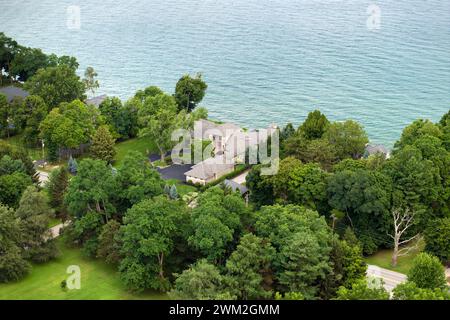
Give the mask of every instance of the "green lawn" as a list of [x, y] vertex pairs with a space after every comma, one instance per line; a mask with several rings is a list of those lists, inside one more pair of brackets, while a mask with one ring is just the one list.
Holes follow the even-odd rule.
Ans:
[[[71, 299], [78, 300], [90, 300], [99, 299], [103, 300], [116, 299], [146, 299], [150, 300], [163, 299], [168, 299], [165, 294], [154, 292], [145, 292], [141, 294], [132, 294], [125, 289], [120, 280], [117, 272], [113, 267], [108, 265], [101, 261], [84, 258], [79, 249], [65, 248], [61, 240], [58, 240], [58, 245], [61, 251], [61, 257], [45, 264], [39, 265], [34, 265], [30, 274], [18, 282], [5, 284], [0, 284], [0, 300], [67, 300]], [[69, 276], [66, 272], [67, 267], [71, 265], [76, 265], [80, 267], [81, 273], [81, 289], [63, 291], [60, 287], [60, 283]]]
[[170, 186], [174, 184], [176, 185], [177, 191], [180, 197], [191, 192], [198, 192], [197, 188], [193, 186], [185, 184], [178, 180], [174, 179], [165, 180], [167, 181], [165, 182]]
[[374, 265], [394, 271], [402, 273], [407, 274], [410, 269], [412, 265], [412, 262], [416, 255], [423, 250], [424, 246], [423, 240], [421, 240], [417, 248], [410, 251], [407, 255], [399, 257], [397, 267], [392, 267], [391, 263], [393, 249], [387, 249], [381, 250], [371, 256], [365, 258], [366, 263]]
[[62, 223], [61, 219], [54, 217], [56, 218], [52, 218], [50, 219], [48, 227], [51, 228]]
[[115, 145], [116, 151], [115, 163], [114, 164], [116, 167], [121, 165], [125, 157], [129, 151], [136, 151], [140, 152], [144, 155], [148, 155], [150, 153], [154, 153], [158, 151], [153, 141], [148, 138], [135, 138], [121, 142], [120, 142]]

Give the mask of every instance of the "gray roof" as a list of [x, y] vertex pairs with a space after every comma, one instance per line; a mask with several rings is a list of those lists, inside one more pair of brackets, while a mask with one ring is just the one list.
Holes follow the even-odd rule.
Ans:
[[217, 157], [207, 159], [193, 166], [191, 170], [184, 173], [183, 175], [205, 180], [212, 178], [217, 174], [230, 169], [234, 168], [234, 163], [225, 163], [223, 156], [215, 156]]
[[107, 95], [105, 94], [103, 95], [98, 96], [88, 99], [86, 99], [85, 102], [86, 105], [92, 105], [98, 107], [107, 97]]
[[6, 86], [8, 87], [4, 87], [0, 88], [0, 93], [2, 93], [6, 95], [8, 103], [9, 102], [10, 102], [16, 97], [26, 98], [29, 94], [28, 92], [19, 87], [13, 86]]
[[226, 179], [227, 180], [224, 180], [223, 184], [227, 187], [231, 188], [233, 191], [234, 192], [238, 190], [241, 194], [242, 195], [243, 195], [249, 191], [248, 188], [243, 185], [240, 184], [234, 181]]
[[224, 138], [227, 132], [229, 134], [234, 131], [236, 132], [241, 130], [241, 128], [235, 124], [229, 123], [218, 124], [208, 120], [200, 119], [194, 123], [194, 138], [199, 140], [208, 139], [207, 133], [211, 134], [215, 133], [216, 134], [221, 134]]
[[367, 145], [365, 149], [365, 150], [368, 155], [372, 155], [377, 153], [381, 153], [387, 155], [389, 152], [387, 148], [383, 145]]

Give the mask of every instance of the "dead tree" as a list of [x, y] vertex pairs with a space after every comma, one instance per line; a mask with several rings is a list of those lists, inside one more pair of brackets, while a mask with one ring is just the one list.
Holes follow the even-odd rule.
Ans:
[[404, 209], [397, 208], [392, 210], [393, 223], [394, 227], [394, 234], [388, 234], [394, 241], [394, 251], [392, 257], [392, 266], [396, 266], [398, 261], [398, 257], [403, 256], [407, 254], [416, 247], [415, 246], [411, 246], [400, 248], [400, 247], [405, 245], [417, 238], [420, 234], [417, 234], [412, 237], [403, 240], [406, 231], [413, 225], [416, 212], [412, 211], [408, 208]]

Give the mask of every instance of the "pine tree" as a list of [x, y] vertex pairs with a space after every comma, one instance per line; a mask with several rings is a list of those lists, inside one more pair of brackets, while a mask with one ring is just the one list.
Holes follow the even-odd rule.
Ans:
[[108, 163], [112, 162], [116, 153], [114, 148], [115, 140], [111, 134], [107, 126], [100, 126], [92, 138], [91, 153], [94, 158], [102, 160]]
[[169, 194], [170, 198], [174, 200], [178, 199], [178, 194], [177, 189], [175, 185], [172, 185], [170, 189], [170, 193]]
[[78, 167], [76, 159], [74, 159], [71, 155], [68, 162], [68, 169], [71, 174], [75, 175], [77, 172], [77, 167]]
[[52, 171], [49, 177], [49, 180], [46, 185], [47, 190], [49, 196], [50, 204], [56, 211], [58, 216], [66, 216], [66, 208], [64, 204], [64, 197], [68, 184], [68, 172], [65, 167], [61, 167]]

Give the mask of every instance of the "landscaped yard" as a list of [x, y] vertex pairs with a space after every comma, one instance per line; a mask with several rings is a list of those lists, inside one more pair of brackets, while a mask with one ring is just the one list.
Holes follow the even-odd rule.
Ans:
[[117, 143], [115, 147], [117, 152], [116, 154], [114, 166], [118, 167], [121, 165], [125, 157], [129, 151], [137, 151], [141, 153], [146, 156], [150, 153], [154, 153], [158, 151], [153, 141], [148, 138], [135, 138]]
[[182, 183], [181, 181], [174, 179], [169, 179], [171, 180], [166, 180], [166, 183], [170, 186], [174, 184], [176, 185], [177, 191], [180, 197], [181, 197], [186, 194], [193, 192], [197, 192], [198, 191], [196, 187]]
[[407, 274], [410, 269], [412, 265], [412, 262], [417, 254], [423, 250], [424, 246], [423, 240], [419, 242], [419, 243], [416, 249], [412, 249], [407, 255], [399, 257], [397, 266], [394, 268], [391, 264], [392, 255], [393, 251], [392, 249], [387, 249], [379, 251], [373, 255], [365, 258], [366, 263], [378, 266], [387, 269], [405, 274]]
[[[58, 240], [58, 245], [61, 251], [61, 257], [48, 263], [40, 265], [34, 265], [30, 274], [23, 279], [16, 283], [0, 284], [0, 300], [10, 299], [43, 300], [54, 300], [77, 299], [85, 300], [96, 299], [146, 299], [150, 300], [157, 299], [168, 299], [165, 294], [154, 292], [145, 292], [141, 294], [132, 294], [125, 289], [120, 280], [117, 271], [113, 267], [108, 265], [101, 261], [84, 258], [79, 249], [65, 248], [61, 240]], [[63, 291], [60, 286], [62, 280], [66, 279], [70, 276], [66, 272], [68, 266], [75, 265], [80, 266], [81, 274], [81, 289]]]

